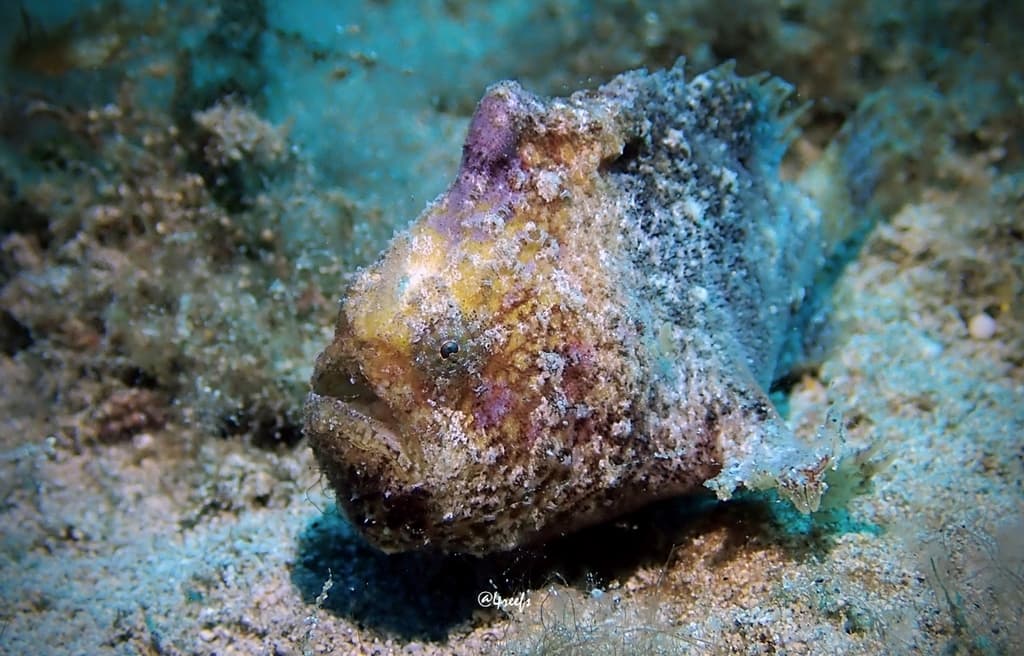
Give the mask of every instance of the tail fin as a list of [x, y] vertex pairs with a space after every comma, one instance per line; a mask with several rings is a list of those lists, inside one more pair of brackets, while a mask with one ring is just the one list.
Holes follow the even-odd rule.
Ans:
[[827, 257], [838, 268], [853, 258], [869, 232], [881, 218], [894, 212], [916, 192], [915, 165], [941, 146], [929, 142], [927, 135], [937, 133], [930, 124], [942, 120], [941, 100], [933, 90], [920, 86], [910, 86], [898, 89], [887, 89], [871, 94], [863, 100], [818, 161], [802, 174], [798, 182], [803, 191], [813, 198], [824, 215], [822, 229]]
[[810, 166], [797, 181], [797, 186], [814, 201], [821, 214], [820, 235], [824, 260], [794, 323], [802, 328], [792, 333], [782, 353], [775, 374], [777, 384], [793, 379], [794, 372], [817, 365], [829, 347], [831, 326], [829, 322], [831, 290], [847, 265], [854, 260], [875, 225], [885, 217], [892, 214], [917, 192], [921, 168], [918, 164], [937, 152], [941, 145], [929, 142], [927, 135], [938, 134], [933, 122], [943, 120], [941, 100], [934, 91], [919, 85], [875, 92], [864, 99], [817, 162]]

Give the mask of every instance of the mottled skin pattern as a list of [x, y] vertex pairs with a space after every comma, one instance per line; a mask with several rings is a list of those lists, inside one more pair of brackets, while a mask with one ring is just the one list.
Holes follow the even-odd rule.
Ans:
[[705, 484], [726, 499], [736, 487], [777, 487], [805, 511], [816, 507], [830, 452], [805, 448], [790, 434], [765, 395], [821, 258], [819, 215], [808, 200], [778, 178], [789, 125], [778, 113], [788, 90], [781, 82], [738, 78], [722, 67], [685, 83], [681, 64], [667, 72], [627, 72], [599, 90], [562, 99], [540, 99], [510, 81], [489, 88], [471, 123], [457, 179], [350, 289], [341, 309], [334, 341], [319, 355], [307, 404], [306, 433], [343, 510], [368, 539], [387, 552], [421, 548], [481, 554], [533, 543], [614, 517], [657, 499], [691, 492]]

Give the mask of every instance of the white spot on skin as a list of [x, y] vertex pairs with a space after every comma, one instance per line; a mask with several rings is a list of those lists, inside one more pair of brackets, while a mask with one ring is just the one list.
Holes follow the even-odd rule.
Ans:
[[632, 423], [630, 419], [626, 418], [614, 423], [611, 428], [611, 436], [615, 438], [621, 438], [629, 435], [632, 431]]
[[563, 176], [560, 172], [552, 170], [544, 170], [537, 175], [536, 182], [536, 189], [541, 198], [546, 202], [550, 202], [559, 196], [562, 188], [562, 180]]
[[576, 282], [562, 269], [556, 269], [551, 272], [550, 276], [561, 302], [562, 309], [574, 307], [585, 307], [586, 303], [586, 298]]
[[705, 205], [700, 202], [696, 197], [688, 196], [683, 202], [686, 214], [692, 222], [697, 222], [701, 220], [705, 213]]
[[546, 378], [548, 377], [561, 376], [565, 365], [565, 361], [564, 357], [557, 353], [553, 352], [541, 352], [537, 359], [537, 366], [542, 371]]

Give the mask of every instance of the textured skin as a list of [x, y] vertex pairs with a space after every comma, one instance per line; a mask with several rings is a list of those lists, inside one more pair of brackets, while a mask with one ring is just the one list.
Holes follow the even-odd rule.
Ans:
[[777, 487], [804, 511], [816, 508], [830, 451], [803, 448], [781, 421], [765, 394], [798, 321], [799, 309], [823, 260], [819, 215], [810, 201], [778, 177], [790, 123], [778, 112], [790, 89], [778, 80], [738, 78], [725, 66], [685, 82], [680, 64], [667, 72], [627, 72], [600, 89], [562, 99], [540, 99], [510, 81], [489, 88], [471, 123], [457, 179], [350, 289], [340, 312], [334, 340], [318, 358], [306, 409], [306, 428], [312, 447], [346, 514], [368, 539], [388, 552], [427, 547], [480, 554], [537, 542], [706, 485], [726, 499], [736, 487]]

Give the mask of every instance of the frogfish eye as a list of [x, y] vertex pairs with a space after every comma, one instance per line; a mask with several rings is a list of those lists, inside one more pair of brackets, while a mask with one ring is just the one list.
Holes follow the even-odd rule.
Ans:
[[442, 359], [447, 359], [451, 356], [459, 352], [459, 344], [454, 340], [446, 340], [440, 347], [439, 352]]

